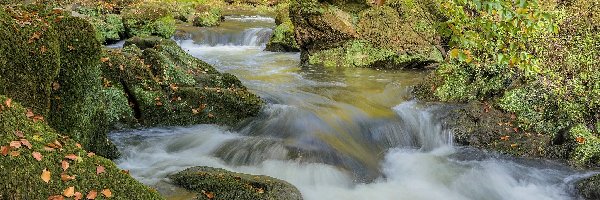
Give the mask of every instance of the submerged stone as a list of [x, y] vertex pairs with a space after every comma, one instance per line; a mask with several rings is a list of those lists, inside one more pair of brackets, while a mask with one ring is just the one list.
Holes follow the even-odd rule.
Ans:
[[187, 189], [198, 192], [198, 199], [213, 199], [218, 200], [241, 199], [265, 200], [269, 199], [286, 200], [301, 200], [302, 197], [298, 189], [289, 183], [281, 180], [266, 176], [260, 175], [254, 175], [231, 172], [223, 169], [207, 167], [193, 167], [172, 175], [169, 177], [175, 184]]

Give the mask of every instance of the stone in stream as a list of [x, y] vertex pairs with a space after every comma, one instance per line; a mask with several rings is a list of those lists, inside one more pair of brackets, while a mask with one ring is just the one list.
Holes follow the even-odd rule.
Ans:
[[273, 34], [266, 46], [265, 50], [269, 51], [278, 52], [298, 52], [299, 48], [294, 36], [295, 36], [294, 26], [289, 16], [289, 2], [285, 2], [277, 5], [276, 12], [277, 14], [275, 20], [277, 27], [273, 30]]
[[250, 200], [301, 200], [302, 197], [298, 189], [289, 183], [272, 177], [231, 172], [223, 169], [202, 166], [198, 167], [193, 167], [169, 176], [169, 177], [175, 184], [184, 188], [198, 192], [198, 199], [233, 200], [231, 199]]
[[596, 200], [600, 199], [600, 175], [596, 175], [594, 176], [586, 179], [580, 180], [577, 184], [577, 189], [584, 199], [591, 200]]

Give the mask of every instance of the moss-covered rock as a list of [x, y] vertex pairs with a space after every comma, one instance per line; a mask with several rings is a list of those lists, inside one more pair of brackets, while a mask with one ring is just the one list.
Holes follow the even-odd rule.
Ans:
[[222, 169], [207, 167], [193, 167], [170, 176], [175, 184], [185, 188], [199, 193], [198, 199], [213, 199], [217, 200], [240, 199], [253, 199], [260, 200], [264, 199], [293, 200], [298, 200], [302, 199], [300, 192], [292, 185], [284, 181], [273, 178], [267, 176], [246, 174], [231, 172]]
[[1, 13], [3, 26], [7, 34], [6, 41], [1, 43], [3, 47], [0, 62], [5, 64], [0, 75], [1, 89], [0, 93], [11, 97], [44, 116], [52, 127], [77, 140], [87, 149], [109, 158], [114, 158], [118, 155], [115, 147], [107, 138], [107, 130], [104, 125], [100, 101], [100, 76], [99, 61], [100, 45], [95, 38], [95, 32], [92, 26], [81, 18], [73, 17], [59, 9], [48, 9], [43, 5], [27, 5], [29, 6], [5, 7]]
[[116, 12], [113, 7], [105, 7], [100, 5], [86, 6], [80, 6], [73, 9], [77, 15], [82, 15], [81, 17], [85, 19], [93, 25], [96, 31], [96, 38], [102, 43], [118, 41], [125, 36], [125, 30], [122, 19], [121, 15], [113, 14]]
[[212, 123], [232, 125], [248, 117], [256, 116], [264, 103], [261, 99], [247, 90], [235, 76], [218, 72], [210, 65], [186, 53], [173, 41], [155, 37], [145, 38], [136, 37], [126, 41], [124, 50], [106, 50], [105, 54], [106, 60], [103, 64], [104, 76], [110, 84], [104, 87], [122, 89], [128, 100], [127, 106], [122, 102], [120, 107], [131, 106], [134, 116], [144, 126], [164, 125], [185, 125], [205, 123]]
[[148, 3], [138, 4], [127, 8], [122, 11], [122, 16], [126, 34], [128, 37], [139, 36], [159, 36], [165, 38], [170, 38], [175, 33], [176, 27], [175, 20], [170, 8], [159, 2], [146, 2]]
[[208, 8], [210, 9], [203, 10], [194, 14], [193, 25], [195, 26], [202, 27], [206, 27], [217, 26], [221, 22], [223, 17], [222, 18], [221, 9], [219, 8]]
[[[0, 176], [5, 178], [0, 184], [0, 199], [47, 199], [52, 196], [67, 194], [66, 190], [73, 186], [73, 194], [79, 193], [84, 197], [95, 191], [99, 199], [107, 199], [106, 194], [101, 193], [106, 189], [110, 190], [113, 199], [162, 199], [156, 191], [145, 186], [138, 182], [125, 172], [117, 168], [115, 164], [109, 160], [82, 149], [78, 142], [66, 136], [60, 135], [43, 121], [27, 116], [28, 111], [15, 101], [7, 102], [8, 98], [0, 95], [0, 144], [1, 148], [0, 161]], [[46, 172], [48, 180], [44, 180]]]
[[582, 197], [587, 200], [595, 200], [600, 199], [600, 175], [596, 175], [591, 177], [578, 181], [576, 187]]
[[278, 26], [273, 30], [273, 34], [266, 46], [265, 50], [269, 51], [280, 52], [295, 52], [299, 51], [299, 47], [297, 43], [296, 43], [294, 26], [289, 16], [289, 8], [290, 2], [277, 4], [275, 21]]

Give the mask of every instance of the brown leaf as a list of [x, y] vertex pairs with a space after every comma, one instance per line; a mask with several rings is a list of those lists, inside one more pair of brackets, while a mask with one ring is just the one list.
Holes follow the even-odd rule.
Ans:
[[24, 138], [24, 135], [22, 131], [17, 130], [17, 131], [14, 132], [15, 135], [20, 138]]
[[112, 197], [112, 193], [110, 189], [105, 189], [100, 192], [105, 196], [105, 197], [110, 198]]
[[40, 51], [43, 55], [46, 51], [47, 53], [47, 49], [46, 46], [42, 46], [40, 49]]
[[580, 144], [585, 144], [586, 139], [582, 137], [577, 137], [576, 140], [577, 143]]
[[31, 109], [27, 109], [26, 116], [29, 118], [31, 118], [35, 115]]
[[13, 99], [10, 98], [6, 99], [5, 103], [8, 108], [11, 108], [12, 106], [12, 100]]
[[65, 171], [69, 168], [69, 162], [65, 160], [62, 160], [61, 165], [61, 166], [64, 172]]
[[79, 143], [76, 143], [75, 145], [76, 147], [81, 149], [82, 147], [83, 146]]
[[86, 197], [87, 199], [91, 199], [92, 200], [96, 198], [97, 196], [97, 191], [95, 190], [93, 190], [89, 192]]
[[21, 146], [21, 142], [19, 141], [14, 141], [10, 142], [10, 147], [15, 148], [20, 148]]
[[48, 147], [46, 146], [42, 148], [46, 151], [51, 151], [49, 152], [56, 150], [54, 148]]
[[98, 165], [96, 169], [96, 171], [97, 175], [105, 172], [105, 168], [103, 166], [99, 165]]
[[73, 154], [68, 154], [70, 155], [67, 155], [64, 157], [73, 161], [76, 161], [78, 158], [79, 157]]
[[104, 57], [99, 60], [103, 63], [110, 61], [109, 60], [111, 59], [108, 57]]
[[33, 148], [32, 147], [32, 146], [27, 139], [20, 139], [20, 143], [25, 146], [29, 149]]
[[76, 179], [75, 178], [74, 176], [70, 176], [64, 173], [62, 173], [61, 176], [61, 180], [64, 182], [72, 180]]
[[510, 136], [508, 135], [504, 136], [502, 136], [501, 139], [502, 140], [506, 141], [510, 139]]
[[62, 144], [57, 140], [55, 140], [53, 144], [56, 145], [57, 148], [62, 148]]
[[41, 153], [37, 152], [33, 151], [35, 152], [32, 152], [32, 155], [37, 161], [41, 161], [43, 156], [42, 155]]
[[121, 170], [122, 173], [125, 174], [129, 175], [130, 174], [129, 170]]
[[33, 43], [35, 40], [40, 39], [41, 34], [38, 32], [34, 32], [33, 34], [28, 41], [29, 44]]
[[0, 151], [2, 155], [3, 156], [4, 156], [8, 155], [10, 148], [9, 146], [2, 146], [0, 147]]
[[64, 200], [64, 197], [61, 195], [56, 195], [48, 197], [48, 200]]
[[177, 84], [171, 84], [169, 85], [170, 87], [173, 91], [177, 91], [178, 90], [178, 86], [175, 85]]
[[75, 200], [79, 200], [83, 198], [83, 197], [82, 193], [78, 192], [75, 192], [74, 197]]
[[201, 191], [203, 195], [204, 194], [208, 199], [213, 199], [214, 197], [214, 193], [212, 192], [207, 192], [203, 190]]
[[33, 118], [34, 123], [40, 121], [44, 121], [44, 117], [40, 115], [35, 115]]
[[213, 118], [215, 116], [211, 113], [209, 113], [208, 116], [209, 118]]
[[44, 169], [41, 175], [41, 179], [45, 182], [48, 183], [50, 180], [51, 172], [49, 171], [46, 170], [48, 169]]
[[161, 106], [164, 104], [160, 101], [156, 101], [156, 106]]
[[95, 154], [96, 153], [90, 152], [86, 155], [89, 157], [93, 157]]
[[18, 157], [20, 154], [20, 152], [18, 151], [14, 151], [10, 152], [10, 155], [14, 157]]
[[73, 197], [75, 192], [75, 188], [72, 186], [70, 187], [69, 187], [63, 191], [63, 195], [66, 197]]
[[60, 84], [57, 82], [53, 82], [52, 85], [53, 90], [55, 90], [55, 91], [60, 89]]

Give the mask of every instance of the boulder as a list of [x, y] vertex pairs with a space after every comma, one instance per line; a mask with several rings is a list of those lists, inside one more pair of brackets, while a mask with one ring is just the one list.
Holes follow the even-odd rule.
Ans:
[[586, 200], [595, 200], [600, 199], [600, 175], [596, 175], [591, 177], [578, 181], [576, 187], [582, 197]]
[[53, 129], [44, 121], [38, 118], [27, 115], [28, 110], [12, 99], [0, 94], [0, 176], [5, 178], [0, 183], [0, 199], [54, 199], [50, 197], [63, 198], [76, 196], [85, 197], [96, 193], [97, 199], [110, 197], [117, 199], [137, 199], [142, 200], [163, 199], [156, 191], [141, 184], [127, 173], [119, 169], [114, 163], [107, 159], [83, 149], [80, 143], [66, 135], [62, 135]]
[[276, 12], [277, 13], [275, 19], [277, 26], [273, 31], [273, 34], [266, 46], [265, 50], [269, 51], [278, 52], [298, 52], [299, 50], [298, 44], [296, 43], [294, 26], [289, 16], [289, 3], [282, 3], [277, 5]]
[[275, 200], [300, 200], [302, 197], [298, 189], [292, 185], [284, 181], [267, 176], [238, 173], [228, 171], [223, 169], [207, 167], [193, 167], [172, 175], [169, 178], [177, 185], [190, 190], [198, 192], [198, 199], [228, 200], [232, 199]]
[[127, 37], [142, 36], [157, 36], [165, 38], [170, 38], [175, 32], [176, 28], [176, 24], [170, 8], [159, 2], [146, 2], [148, 3], [135, 4], [122, 10], [121, 13], [123, 20], [125, 31]]

